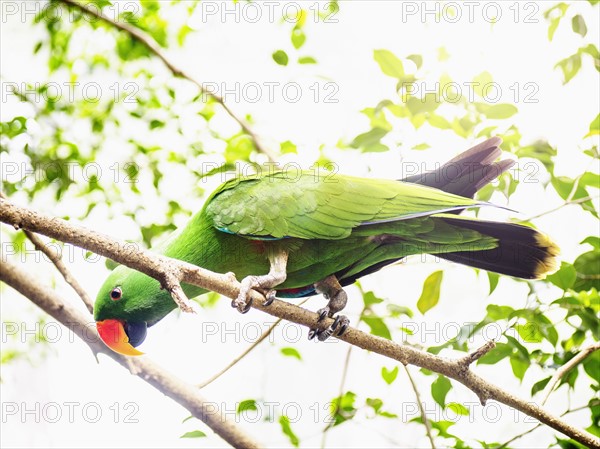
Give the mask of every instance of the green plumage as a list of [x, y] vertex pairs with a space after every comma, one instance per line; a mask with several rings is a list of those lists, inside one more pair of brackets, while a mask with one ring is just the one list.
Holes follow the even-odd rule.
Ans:
[[[278, 172], [260, 177], [238, 178], [221, 185], [207, 201], [203, 209], [155, 251], [218, 272], [235, 272], [237, 279], [269, 272], [268, 254], [277, 248], [288, 252], [287, 279], [275, 288], [281, 297], [294, 297], [315, 294], [313, 284], [335, 274], [342, 286], [408, 255], [424, 253], [437, 254], [452, 260], [470, 254], [474, 259], [468, 262], [456, 260], [474, 266], [491, 265], [484, 268], [522, 277], [536, 277], [548, 268], [555, 253], [553, 245], [534, 230], [513, 224], [494, 223], [462, 218], [453, 213], [469, 207], [479, 207], [485, 204], [463, 196], [455, 195], [451, 184], [441, 186], [446, 191], [414, 183], [361, 178], [339, 175], [316, 176], [313, 172], [290, 173]], [[177, 306], [155, 279], [120, 265], [108, 278], [98, 294], [95, 309], [95, 320], [113, 319], [143, 321], [150, 325], [161, 319]], [[470, 183], [465, 183], [465, 175], [460, 173], [461, 190], [465, 186], [475, 190], [494, 178], [478, 172]], [[495, 145], [485, 153], [481, 150], [470, 155], [482, 167], [489, 165], [491, 152], [499, 151]], [[196, 287], [183, 285], [188, 297], [205, 292]], [[119, 301], [110, 300], [110, 291], [117, 286], [123, 291]], [[520, 258], [516, 264], [508, 259], [518, 253]], [[500, 173], [511, 165], [505, 163]], [[493, 255], [499, 259], [494, 262], [489, 257]], [[425, 184], [437, 185], [432, 182], [421, 181]], [[514, 270], [522, 266], [523, 273]]]
[[220, 187], [207, 203], [205, 213], [217, 229], [244, 236], [281, 238], [286, 237], [306, 239], [328, 239], [337, 240], [347, 238], [353, 230], [365, 223], [379, 223], [391, 220], [396, 221], [478, 205], [476, 201], [424, 186], [388, 180], [369, 179], [338, 175], [316, 176], [314, 172], [306, 171], [292, 174], [285, 172], [279, 172], [258, 178], [232, 180]]

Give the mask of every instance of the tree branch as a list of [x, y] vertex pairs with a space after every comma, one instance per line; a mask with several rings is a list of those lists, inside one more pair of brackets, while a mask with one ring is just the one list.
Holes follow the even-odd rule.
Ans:
[[[39, 236], [34, 233], [24, 229], [23, 232], [32, 243], [36, 249], [46, 255], [66, 281], [73, 289], [81, 299], [90, 313], [93, 313], [93, 302], [87, 293], [79, 283], [72, 275], [62, 260], [61, 256], [56, 252], [52, 251]], [[4, 199], [8, 199], [4, 193], [0, 191], [0, 198]]]
[[107, 24], [117, 29], [126, 33], [133, 39], [145, 46], [149, 51], [162, 61], [175, 77], [183, 78], [196, 85], [201, 93], [211, 98], [219, 104], [233, 120], [237, 122], [245, 133], [250, 137], [257, 151], [264, 153], [272, 163], [277, 159], [277, 155], [273, 151], [262, 145], [259, 138], [252, 130], [246, 120], [238, 116], [225, 102], [222, 97], [215, 93], [207, 90], [201, 83], [178, 67], [169, 59], [155, 40], [142, 30], [127, 23], [116, 21], [105, 15], [98, 9], [93, 9], [74, 0], [57, 0], [68, 6], [76, 9], [88, 16], [94, 17]]
[[[239, 282], [233, 280], [231, 276], [215, 273], [188, 263], [158, 255], [144, 249], [134, 249], [129, 245], [112, 239], [104, 235], [70, 223], [58, 218], [45, 215], [0, 199], [0, 220], [17, 228], [23, 228], [46, 235], [53, 238], [82, 247], [140, 271], [162, 282], [170, 275], [176, 275], [179, 281], [217, 292], [232, 299], [237, 297], [240, 287]], [[456, 360], [445, 358], [360, 331], [354, 328], [348, 328], [346, 332], [338, 338], [350, 344], [407, 364], [412, 364], [436, 372], [461, 383], [474, 392], [484, 405], [487, 400], [492, 399], [514, 408], [536, 419], [554, 429], [587, 446], [600, 448], [600, 439], [581, 429], [575, 427], [537, 405], [517, 397], [477, 375], [470, 370], [470, 364], [486, 352], [493, 348], [494, 343], [490, 342], [470, 355]], [[249, 293], [253, 301], [252, 307], [277, 317], [312, 328], [317, 322], [318, 314], [277, 299], [269, 306], [263, 306], [264, 296], [253, 290]], [[334, 320], [328, 319], [330, 325]]]
[[3, 263], [0, 272], [0, 280], [4, 282], [29, 299], [43, 310], [72, 331], [89, 346], [94, 353], [102, 353], [110, 357], [120, 364], [167, 396], [171, 398], [190, 411], [192, 415], [201, 420], [228, 443], [237, 448], [260, 448], [259, 444], [241, 431], [232, 423], [226, 420], [214, 402], [207, 401], [194, 386], [186, 383], [150, 360], [147, 356], [132, 358], [123, 357], [109, 349], [101, 342], [94, 326], [89, 325], [94, 322], [91, 316], [63, 301], [48, 287], [40, 285], [39, 280], [35, 278], [24, 270], [10, 263]]
[[[544, 424], [539, 423], [533, 427], [517, 435], [506, 441], [495, 449], [502, 449], [506, 447], [511, 443], [516, 440], [521, 438], [536, 430]], [[560, 415], [562, 417], [575, 412], [586, 409], [592, 405], [592, 403], [583, 406], [577, 407], [566, 411]], [[596, 400], [596, 405], [600, 405], [600, 401]]]
[[545, 405], [551, 393], [558, 382], [563, 377], [573, 368], [594, 352], [600, 348], [600, 342], [597, 342], [583, 349], [555, 372], [545, 388], [542, 395], [543, 396], [542, 405]]

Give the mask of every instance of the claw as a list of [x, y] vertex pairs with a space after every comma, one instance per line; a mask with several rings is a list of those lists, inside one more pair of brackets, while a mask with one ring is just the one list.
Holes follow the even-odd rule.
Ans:
[[270, 290], [266, 293], [265, 297], [266, 297], [265, 303], [264, 301], [263, 306], [269, 306], [274, 302], [276, 294], [276, 291], [274, 290]]
[[311, 340], [317, 335], [318, 330], [316, 329], [310, 329], [308, 335], [308, 339]]
[[250, 298], [247, 302], [240, 297], [237, 298], [233, 300], [232, 299], [231, 305], [233, 308], [237, 308], [239, 312], [243, 314], [247, 313], [250, 309], [254, 299]]
[[243, 314], [247, 313], [250, 309], [252, 305], [253, 301], [253, 300], [251, 297], [249, 300], [242, 309], [239, 309], [242, 314]]
[[338, 330], [337, 336], [339, 336], [343, 335], [349, 326], [348, 324], [342, 324], [340, 327], [339, 332]]
[[326, 340], [332, 335], [333, 331], [331, 328], [327, 328], [317, 334], [317, 337], [319, 341], [324, 341]]
[[319, 317], [317, 321], [317, 322], [321, 322], [323, 320], [328, 316], [330, 311], [329, 307], [325, 307], [321, 309], [316, 312], [319, 313]]
[[[336, 336], [340, 336], [346, 331], [349, 326], [350, 322], [348, 318], [346, 316], [342, 315], [338, 315], [332, 325], [332, 329], [337, 331]], [[338, 328], [339, 325], [339, 330]]]

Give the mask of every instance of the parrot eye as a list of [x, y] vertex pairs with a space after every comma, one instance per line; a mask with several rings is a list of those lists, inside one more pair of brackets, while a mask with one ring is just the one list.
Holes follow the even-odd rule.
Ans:
[[111, 299], [115, 301], [119, 300], [122, 296], [122, 292], [121, 288], [117, 287], [113, 289], [110, 294]]

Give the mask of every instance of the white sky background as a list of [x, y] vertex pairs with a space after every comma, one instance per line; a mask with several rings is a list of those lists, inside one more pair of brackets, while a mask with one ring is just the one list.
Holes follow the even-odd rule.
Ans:
[[[298, 103], [287, 102], [276, 88], [275, 101], [254, 103], [230, 97], [230, 106], [240, 115], [251, 113], [256, 122], [255, 130], [273, 147], [288, 139], [299, 145], [300, 155], [286, 155], [282, 160], [309, 164], [317, 155], [317, 148], [323, 143], [342, 173], [397, 179], [402, 160], [432, 163], [448, 159], [467, 147], [460, 137], [425, 126], [416, 131], [405, 123], [394, 130], [388, 153], [369, 155], [369, 167], [362, 165], [365, 155], [335, 150], [335, 143], [369, 129], [367, 119], [357, 111], [393, 96], [395, 81], [381, 73], [373, 58], [373, 49], [385, 48], [402, 57], [415, 53], [424, 55], [426, 67], [447, 71], [456, 82], [467, 82], [486, 69], [503, 90], [502, 102], [517, 103], [519, 114], [515, 119], [526, 143], [542, 137], [557, 147], [556, 174], [573, 177], [592, 168], [581, 150], [592, 146], [591, 139], [581, 140], [599, 109], [598, 75], [587, 57], [578, 76], [565, 87], [554, 63], [576, 51], [584, 42], [570, 30], [570, 19], [562, 22], [551, 44], [546, 39], [547, 23], [541, 15], [550, 4], [520, 3], [520, 18], [515, 23], [513, 2], [501, 2], [502, 18], [493, 26], [483, 17], [484, 3], [474, 2], [474, 20], [470, 24], [466, 6], [458, 23], [407, 14], [400, 2], [343, 2], [334, 23], [307, 24], [307, 41], [300, 54], [314, 56], [320, 65], [277, 67], [270, 54], [279, 47], [296, 56], [289, 43], [289, 26], [269, 22], [267, 6], [259, 5], [264, 21], [248, 24], [243, 15], [198, 17], [189, 24], [199, 30], [189, 36], [185, 48], [168, 51], [177, 64], [199, 80], [233, 83], [298, 82], [304, 95]], [[225, 445], [217, 436], [202, 440], [178, 439], [183, 432], [207, 427], [196, 421], [181, 422], [189, 413], [104, 357], [98, 366], [86, 346], [63, 331], [57, 343], [49, 345], [51, 354], [43, 360], [34, 350], [33, 363], [21, 361], [2, 366], [2, 405], [15, 402], [20, 409], [16, 416], [3, 415], [1, 443], [3, 447], [204, 447]], [[347, 346], [337, 341], [315, 344], [306, 340], [307, 330], [287, 324], [223, 377], [203, 390], [206, 397], [233, 412], [238, 401], [253, 398], [274, 402], [277, 412], [287, 411], [304, 447], [319, 446], [328, 400], [337, 395]], [[439, 305], [422, 317], [419, 313], [409, 325], [418, 326], [415, 340], [431, 346], [454, 336], [459, 325], [480, 320], [490, 302], [524, 308], [527, 286], [504, 277], [490, 298], [486, 276], [477, 277], [471, 269], [447, 263], [420, 263], [415, 259], [410, 263], [388, 268], [363, 280], [363, 287], [393, 302], [415, 308], [426, 275], [441, 267], [446, 268]], [[233, 312], [226, 299], [200, 317], [172, 314], [151, 330], [141, 350], [188, 382], [201, 382], [246, 348], [274, 320], [254, 310], [243, 316]], [[402, 369], [395, 383], [388, 387], [380, 377], [381, 366], [394, 367], [394, 362], [354, 349], [345, 389], [358, 393], [357, 405], [367, 397], [383, 397], [386, 409], [410, 419], [417, 417], [413, 392]], [[3, 4], [1, 47], [2, 81], [46, 82], [45, 56], [33, 57], [30, 49], [46, 33], [18, 15], [6, 16]], [[422, 426], [383, 419], [370, 420], [362, 411], [361, 416], [330, 431], [327, 441], [330, 447], [379, 447], [411, 446], [428, 447]], [[465, 438], [503, 441], [532, 426], [529, 419], [495, 403], [481, 408], [474, 394], [455, 383], [446, 401], [473, 405], [471, 416], [461, 418], [449, 431]], [[581, 252], [578, 242], [598, 229], [597, 221], [575, 205], [538, 219], [535, 223], [556, 240], [567, 262]], [[524, 218], [554, 208], [562, 201], [537, 182], [521, 186], [509, 203]], [[543, 377], [540, 369], [530, 367], [521, 386], [511, 373], [507, 359], [496, 366], [476, 366], [477, 373], [523, 397], [530, 397], [531, 384]], [[3, 320], [35, 325], [36, 307], [4, 287], [0, 304]], [[255, 415], [239, 419], [241, 427], [269, 446], [289, 445], [276, 422], [253, 424]], [[72, 270], [93, 296], [106, 275], [102, 263], [90, 265], [76, 249]], [[124, 240], [137, 235], [134, 224], [117, 220], [109, 222], [102, 209], [84, 224]], [[430, 396], [430, 378], [413, 371], [432, 419], [456, 419], [450, 411], [441, 415]], [[310, 85], [332, 81], [339, 87], [336, 104], [313, 100]], [[55, 402], [64, 415], [57, 423], [21, 413], [23, 407], [34, 408], [37, 402], [40, 411]], [[552, 432], [542, 429], [518, 441], [516, 447], [545, 447], [553, 441]], [[537, 83], [536, 103], [515, 102], [510, 86]], [[44, 212], [60, 214], [81, 206], [81, 200], [69, 199], [53, 209], [41, 200], [31, 206]], [[350, 299], [346, 312], [354, 324], [363, 305], [358, 290], [349, 287]], [[24, 106], [3, 97], [1, 120], [24, 113]], [[548, 407], [558, 414], [566, 409], [568, 398], [564, 387], [552, 396]], [[49, 281], [50, 265], [29, 258], [27, 268]], [[598, 20], [587, 13], [588, 41], [598, 42]], [[164, 174], [178, 183], [164, 193], [175, 197], [186, 177], [179, 173]], [[303, 361], [281, 356], [278, 349], [291, 345], [301, 352]], [[444, 66], [432, 63], [442, 45], [451, 56]], [[585, 412], [568, 416], [571, 423], [587, 426], [589, 418]], [[120, 149], [108, 147], [104, 156], [107, 168]], [[185, 207], [200, 209], [200, 199], [180, 198]], [[589, 393], [571, 395], [571, 405], [582, 405]], [[572, 11], [590, 12], [587, 1], [571, 4]], [[426, 140], [433, 148], [420, 153], [409, 149]], [[485, 215], [507, 220], [510, 212], [489, 210]], [[74, 295], [58, 281], [56, 291], [74, 300]], [[306, 306], [316, 311], [324, 300], [315, 296]], [[95, 402], [103, 413], [99, 422], [89, 422], [95, 409]], [[73, 423], [69, 422], [67, 403], [76, 402]], [[159, 211], [147, 208], [144, 220], [151, 222]], [[176, 139], [155, 143], [170, 149], [176, 146]], [[275, 16], [279, 19], [285, 3], [274, 3]], [[555, 299], [556, 291], [543, 291], [541, 297]], [[131, 410], [137, 423], [123, 422]], [[522, 23], [528, 12], [536, 23]], [[431, 71], [427, 78], [437, 80], [439, 73]], [[420, 12], [425, 3], [411, 2]], [[15, 201], [25, 204], [25, 198], [16, 194]], [[114, 403], [121, 412], [115, 422]], [[223, 3], [212, 3], [221, 13]], [[86, 403], [90, 415], [81, 414]], [[260, 411], [264, 419], [268, 411], [264, 406]], [[475, 349], [483, 340], [470, 342]], [[231, 124], [223, 119], [223, 130]], [[150, 206], [153, 198], [142, 199]]]

